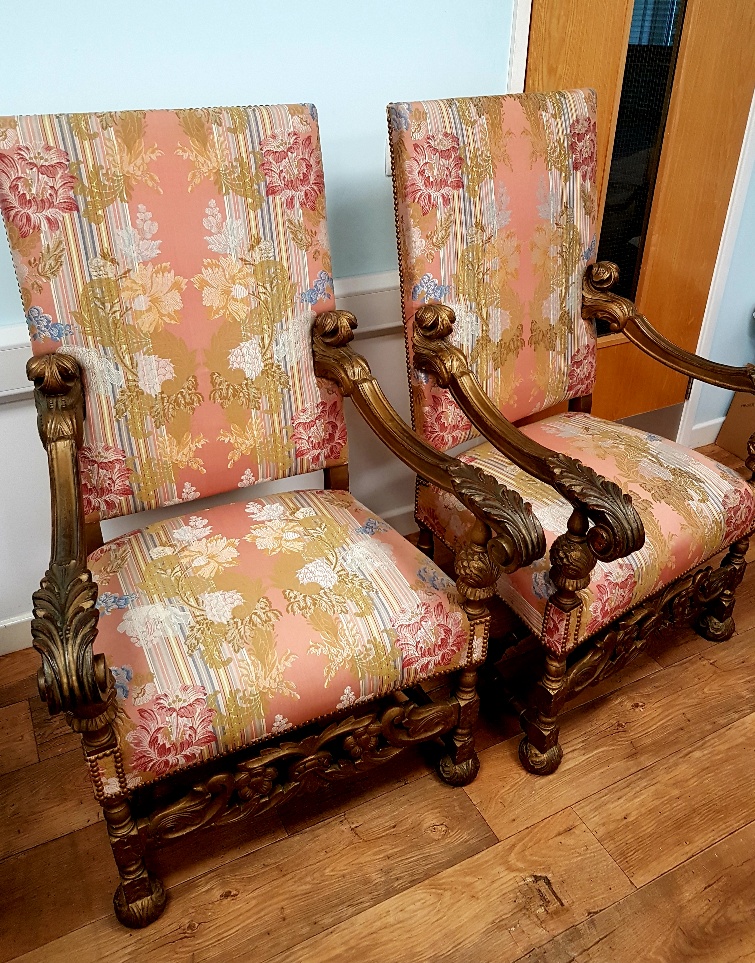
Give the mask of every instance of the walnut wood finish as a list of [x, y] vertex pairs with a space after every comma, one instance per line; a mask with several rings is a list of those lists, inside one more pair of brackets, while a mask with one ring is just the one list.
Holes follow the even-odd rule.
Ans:
[[353, 314], [345, 311], [332, 311], [319, 314], [315, 321], [313, 344], [316, 373], [335, 382], [345, 396], [350, 397], [371, 428], [396, 456], [426, 481], [456, 495], [477, 518], [496, 533], [488, 543], [491, 556], [502, 569], [508, 572], [529, 564], [544, 554], [545, 542], [541, 525], [519, 495], [501, 485], [491, 476], [431, 447], [406, 425], [387, 400], [366, 361], [349, 347], [357, 322]]
[[[612, 332], [624, 334], [627, 339], [656, 361], [691, 378], [737, 392], [755, 393], [755, 365], [749, 363], [739, 367], [714, 362], [680, 348], [661, 335], [637, 309], [633, 302], [610, 291], [618, 280], [619, 272], [617, 266], [610, 262], [598, 262], [588, 267], [583, 282], [583, 317], [601, 319], [609, 323]], [[748, 440], [748, 456], [745, 463], [755, 478], [755, 431]]]
[[[447, 750], [438, 764], [441, 777], [451, 785], [466, 785], [480, 768], [473, 742], [479, 704], [474, 668], [459, 671], [451, 697], [420, 705], [399, 692], [400, 704], [391, 699], [376, 701], [374, 711], [360, 717], [339, 718], [295, 743], [279, 737], [253, 753], [237, 753], [209, 764], [206, 779], [189, 774], [190, 786], [180, 789], [186, 773], [174, 774], [174, 798], [166, 803], [166, 779], [154, 798], [149, 787], [129, 791], [114, 726], [118, 708], [114, 683], [103, 656], [92, 653], [98, 624], [97, 589], [87, 565], [88, 552], [103, 542], [99, 526], [85, 520], [76, 452], [82, 443], [85, 410], [80, 367], [71, 356], [53, 354], [30, 359], [26, 371], [34, 384], [40, 436], [48, 454], [52, 500], [52, 545], [50, 566], [34, 598], [33, 643], [44, 661], [38, 675], [40, 694], [52, 714], [64, 712], [69, 725], [81, 735], [96, 797], [100, 801], [120, 880], [114, 899], [115, 916], [128, 927], [144, 927], [161, 915], [167, 898], [161, 881], [146, 867], [146, 846], [207, 826], [269, 811], [301, 791], [318, 791], [338, 780], [392, 758], [408, 746], [443, 738]], [[429, 482], [453, 492], [478, 518], [468, 544], [457, 554], [457, 588], [473, 630], [485, 642], [490, 619], [486, 603], [502, 570], [511, 571], [544, 555], [545, 535], [530, 506], [491, 477], [425, 445], [395, 414], [376, 383], [365, 360], [347, 348], [357, 321], [346, 312], [330, 312], [319, 317], [313, 339], [317, 371], [339, 383], [386, 445]], [[98, 759], [111, 756], [121, 791], [106, 796]], [[341, 466], [325, 470], [325, 483], [329, 487], [348, 491], [348, 468]]]
[[[481, 434], [520, 468], [554, 488], [575, 507], [566, 529], [552, 544], [550, 577], [556, 587], [548, 602], [567, 614], [581, 604], [579, 592], [587, 587], [598, 559], [609, 562], [633, 553], [644, 545], [644, 529], [628, 495], [579, 461], [553, 452], [525, 436], [499, 413], [468, 366], [464, 353], [449, 341], [455, 319], [453, 310], [442, 304], [422, 305], [415, 314], [413, 332], [414, 362], [417, 368], [433, 374], [441, 387], [449, 388], [457, 404]], [[652, 630], [689, 616], [693, 610], [700, 616], [696, 628], [707, 640], [722, 641], [733, 634], [734, 593], [744, 573], [747, 542], [734, 543], [719, 570], [714, 574], [708, 569], [673, 584], [656, 599], [646, 602], [567, 656], [546, 652], [544, 671], [520, 718], [525, 735], [520, 745], [520, 758], [526, 770], [542, 776], [554, 772], [562, 759], [557, 718], [567, 699], [619, 669], [643, 650]], [[585, 317], [608, 320], [614, 332], [622, 332], [647, 353], [682, 372], [720, 386], [755, 393], [755, 365], [738, 368], [713, 363], [677, 348], [658, 335], [630, 301], [609, 292], [619, 273], [615, 265], [603, 262], [589, 267], [583, 284]], [[747, 467], [755, 472], [755, 433], [748, 443]], [[590, 411], [591, 398], [587, 395], [569, 406], [571, 410]]]
[[590, 319], [600, 319], [609, 323], [611, 332], [622, 333], [644, 352], [663, 364], [687, 376], [720, 387], [742, 392], [755, 393], [755, 365], [750, 364], [740, 367], [731, 366], [711, 361], [678, 347], [657, 332], [644, 315], [640, 314], [633, 302], [610, 291], [620, 275], [617, 266], [610, 262], [598, 262], [588, 266], [583, 282], [583, 317]]

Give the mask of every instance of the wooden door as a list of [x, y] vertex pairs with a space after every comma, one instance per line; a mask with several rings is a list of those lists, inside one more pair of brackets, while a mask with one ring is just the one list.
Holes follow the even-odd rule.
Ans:
[[602, 216], [625, 63], [634, 0], [579, 0], [532, 0], [525, 92], [588, 87], [595, 89], [597, 94], [597, 121], [598, 137], [597, 164], [598, 224]]
[[[665, 337], [692, 352], [697, 343], [755, 83], [755, 4], [749, 0], [688, 0], [636, 298], [639, 308]], [[526, 89], [553, 89], [563, 84], [598, 86], [599, 106], [601, 95], [610, 99], [597, 123], [613, 125], [601, 144], [612, 143], [618, 99], [613, 80], [618, 62], [623, 73], [632, 3], [575, 3], [571, 0], [533, 0]], [[598, 416], [615, 419], [683, 402], [687, 379], [654, 362], [619, 335], [600, 339], [593, 411]], [[570, 32], [583, 38], [580, 44], [559, 43], [558, 34], [568, 20]], [[626, 25], [620, 51], [618, 22], [623, 17]], [[608, 170], [601, 181], [604, 198]]]

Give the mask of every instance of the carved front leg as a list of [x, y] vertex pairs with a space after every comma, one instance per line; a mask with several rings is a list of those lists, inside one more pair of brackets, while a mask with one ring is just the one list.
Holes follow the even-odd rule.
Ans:
[[696, 631], [711, 642], [723, 642], [730, 638], [735, 630], [733, 615], [736, 589], [743, 579], [747, 564], [745, 558], [749, 545], [749, 539], [744, 539], [732, 545], [722, 563], [720, 572], [726, 574], [726, 586], [720, 593], [707, 607], [696, 623]]
[[[491, 533], [489, 528], [478, 520], [472, 531], [469, 544], [458, 552], [455, 560], [458, 590], [473, 631], [489, 616], [487, 601], [495, 592], [495, 585], [501, 570], [490, 554]], [[474, 733], [479, 713], [479, 698], [476, 691], [477, 673], [475, 668], [469, 667], [460, 672], [454, 692], [454, 698], [459, 704], [459, 722], [446, 739], [447, 753], [439, 763], [439, 775], [450, 785], [459, 786], [468, 784], [475, 778], [479, 769], [479, 762], [474, 744]]]
[[131, 928], [141, 928], [147, 926], [160, 916], [165, 907], [166, 895], [161, 881], [147, 870], [144, 860], [144, 845], [132, 816], [130, 806], [126, 798], [103, 803], [103, 809], [111, 845], [121, 881], [114, 896], [114, 907], [117, 918], [122, 924]]
[[[563, 753], [558, 740], [559, 735], [558, 716], [566, 698], [566, 659], [577, 638], [583, 605], [579, 592], [588, 586], [596, 558], [589, 541], [595, 529], [589, 530], [589, 521], [584, 513], [575, 509], [569, 520], [567, 532], [556, 539], [551, 548], [551, 565], [550, 576], [557, 589], [549, 599], [544, 621], [545, 643], [549, 648], [546, 654], [544, 672], [537, 686], [534, 697], [523, 715], [522, 722], [525, 735], [519, 746], [520, 761], [528, 771], [538, 775], [552, 774], [559, 766]], [[551, 625], [559, 631], [550, 631]]]

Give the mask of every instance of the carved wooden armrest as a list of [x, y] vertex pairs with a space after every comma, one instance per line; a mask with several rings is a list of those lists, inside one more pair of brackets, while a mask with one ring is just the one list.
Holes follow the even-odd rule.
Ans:
[[740, 367], [731, 366], [714, 362], [680, 348], [661, 335], [637, 309], [633, 302], [610, 291], [611, 287], [617, 282], [619, 275], [618, 267], [610, 262], [599, 262], [588, 266], [583, 282], [583, 317], [590, 319], [600, 319], [608, 322], [611, 332], [623, 332], [628, 339], [646, 353], [663, 364], [685, 375], [723, 388], [742, 392], [755, 393], [755, 365], [750, 364]]
[[400, 417], [385, 396], [363, 357], [355, 353], [349, 345], [357, 324], [356, 318], [347, 311], [330, 311], [318, 315], [314, 322], [313, 347], [316, 374], [335, 382], [345, 396], [350, 397], [365, 420], [391, 451], [423, 479], [454, 495], [473, 512], [478, 521], [495, 533], [489, 540], [483, 539], [488, 554], [494, 563], [508, 573], [528, 565], [545, 554], [544, 531], [528, 504], [516, 493], [497, 482], [493, 477], [442, 452], [437, 451], [421, 439]]
[[[509, 459], [525, 471], [550, 485], [572, 504], [582, 519], [577, 527], [585, 531], [586, 542], [595, 558], [608, 562], [632, 554], [644, 545], [644, 528], [630, 497], [616, 485], [576, 459], [553, 451], [527, 437], [504, 417], [490, 400], [469, 366], [463, 352], [448, 340], [455, 322], [454, 311], [441, 303], [420, 306], [415, 315], [413, 345], [415, 366], [434, 375], [439, 385], [450, 390], [456, 402], [478, 431]], [[587, 521], [594, 523], [588, 530]]]
[[50, 477], [52, 518], [52, 541], [50, 565], [33, 599], [32, 633], [34, 646], [43, 657], [38, 676], [39, 692], [52, 714], [64, 711], [74, 715], [69, 721], [78, 730], [99, 728], [111, 708], [113, 688], [104, 655], [94, 655], [92, 649], [97, 630], [99, 613], [96, 607], [97, 588], [87, 567], [82, 498], [78, 471], [77, 452], [81, 444], [85, 412], [80, 368], [75, 359], [62, 353], [33, 357], [27, 364], [27, 377], [33, 382], [40, 437], [47, 452]]

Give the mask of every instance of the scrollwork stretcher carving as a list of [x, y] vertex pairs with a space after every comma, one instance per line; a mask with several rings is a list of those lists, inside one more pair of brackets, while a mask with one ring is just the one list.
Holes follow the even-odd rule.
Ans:
[[381, 713], [373, 712], [360, 717], [351, 716], [331, 724], [321, 732], [310, 735], [298, 742], [284, 741], [274, 748], [263, 748], [257, 756], [216, 773], [204, 782], [198, 783], [178, 800], [152, 813], [140, 822], [140, 828], [149, 841], [158, 843], [213, 824], [224, 824], [271, 810], [300, 793], [318, 791], [362, 771], [367, 771], [393, 758], [405, 748], [449, 733], [460, 721], [460, 705], [444, 702], [419, 706], [409, 701], [386, 709]]
[[566, 669], [563, 684], [563, 695], [568, 698], [620, 671], [646, 649], [659, 630], [670, 625], [688, 622], [703, 612], [726, 592], [733, 593], [744, 577], [744, 552], [740, 552], [739, 558], [714, 570], [710, 565], [691, 573], [651, 598], [644, 601], [622, 616], [590, 642], [591, 649]]

